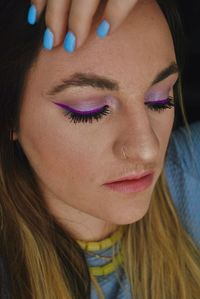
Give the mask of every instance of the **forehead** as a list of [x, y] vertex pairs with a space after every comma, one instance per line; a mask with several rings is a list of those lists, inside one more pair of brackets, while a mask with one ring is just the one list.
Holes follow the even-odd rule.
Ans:
[[36, 64], [29, 74], [33, 77], [36, 85], [39, 77], [38, 84], [43, 85], [43, 89], [49, 89], [49, 86], [58, 83], [60, 79], [67, 78], [72, 74], [76, 72], [92, 72], [104, 76], [104, 75], [122, 83], [122, 87], [126, 90], [130, 87], [144, 84], [149, 84], [155, 76], [160, 70], [169, 65], [171, 61], [176, 61], [175, 56], [173, 43], [169, 28], [163, 15], [159, 7], [155, 1], [148, 0], [144, 1], [140, 1], [130, 13], [128, 17], [118, 29], [104, 39], [97, 37], [95, 31], [100, 19], [96, 17], [90, 33], [84, 45], [72, 54], [65, 52], [62, 45], [56, 48], [52, 51], [41, 50]]

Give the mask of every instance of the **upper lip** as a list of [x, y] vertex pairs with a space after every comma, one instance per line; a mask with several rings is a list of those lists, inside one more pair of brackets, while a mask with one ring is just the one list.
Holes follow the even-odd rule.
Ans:
[[152, 175], [154, 173], [151, 171], [147, 171], [139, 174], [130, 174], [123, 177], [117, 179], [113, 181], [107, 182], [106, 184], [118, 182], [128, 180], [134, 180], [139, 179], [143, 177], [148, 175]]

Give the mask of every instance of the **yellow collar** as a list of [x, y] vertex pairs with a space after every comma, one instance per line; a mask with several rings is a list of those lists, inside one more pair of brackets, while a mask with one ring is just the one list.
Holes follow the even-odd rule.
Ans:
[[[120, 241], [122, 236], [124, 232], [124, 227], [120, 226], [117, 230], [108, 237], [103, 240], [99, 241], [88, 241], [76, 240], [83, 250], [87, 251], [91, 251], [94, 252], [99, 250], [108, 249], [112, 247], [119, 241]], [[118, 266], [122, 264], [123, 260], [123, 254], [121, 249], [116, 256], [109, 262], [106, 264], [99, 266], [89, 266], [89, 269], [92, 274], [96, 276], [104, 276], [110, 274], [115, 271], [118, 267]]]
[[116, 242], [120, 240], [122, 236], [124, 231], [123, 226], [120, 226], [117, 230], [108, 237], [103, 240], [99, 241], [88, 241], [76, 240], [81, 247], [82, 249], [90, 251], [97, 251], [102, 249], [106, 249], [112, 247]]

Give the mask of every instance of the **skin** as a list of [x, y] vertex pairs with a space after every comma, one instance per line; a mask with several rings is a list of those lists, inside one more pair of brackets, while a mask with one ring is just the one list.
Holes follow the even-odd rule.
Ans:
[[[126, 20], [114, 33], [103, 40], [96, 37], [95, 30], [98, 19], [97, 15], [92, 31], [85, 45], [72, 54], [67, 56], [61, 45], [50, 52], [42, 49], [34, 66], [29, 73], [21, 107], [19, 131], [15, 134], [37, 175], [49, 210], [58, 220], [66, 230], [70, 231], [73, 237], [80, 240], [91, 241], [102, 240], [116, 230], [118, 226], [133, 223], [139, 220], [147, 213], [151, 199], [152, 192], [163, 168], [165, 155], [174, 120], [174, 108], [159, 112], [151, 110], [144, 104], [144, 99], [157, 100], [173, 95], [172, 88], [178, 77], [177, 73], [170, 76], [166, 79], [150, 88], [151, 83], [156, 75], [173, 61], [176, 61], [172, 39], [168, 26], [157, 4], [153, 1], [139, 1]], [[68, 78], [73, 72], [93, 72], [99, 75], [106, 76], [120, 83], [120, 91], [99, 90], [91, 87], [75, 87], [65, 90], [54, 96], [46, 95], [50, 89], [64, 78]], [[89, 99], [95, 99], [96, 105], [105, 106], [104, 98], [108, 95], [112, 97], [111, 105], [111, 113], [99, 120], [92, 123], [72, 123], [64, 114], [64, 110], [52, 102], [62, 103], [74, 108], [77, 101], [85, 102]], [[152, 184], [142, 192], [125, 194], [113, 191], [107, 188], [103, 184], [132, 172], [141, 172], [145, 170], [154, 170], [154, 176]], [[128, 159], [124, 160], [122, 153], [122, 146], [125, 146]]]

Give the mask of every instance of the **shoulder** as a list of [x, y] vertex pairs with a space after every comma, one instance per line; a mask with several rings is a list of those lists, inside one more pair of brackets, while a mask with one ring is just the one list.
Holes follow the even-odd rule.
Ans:
[[166, 155], [166, 163], [172, 163], [182, 168], [183, 170], [188, 172], [195, 177], [200, 178], [200, 161], [199, 157], [200, 147], [200, 121], [198, 121], [189, 125], [189, 130], [185, 127], [181, 127], [174, 131], [171, 135]]
[[183, 225], [188, 232], [200, 246], [200, 219], [199, 215], [200, 211], [200, 161], [199, 157], [200, 149], [200, 122], [196, 122], [189, 125], [189, 130], [185, 127], [181, 127], [174, 131], [171, 135], [166, 155], [164, 172], [165, 170], [166, 177], [172, 198]]

